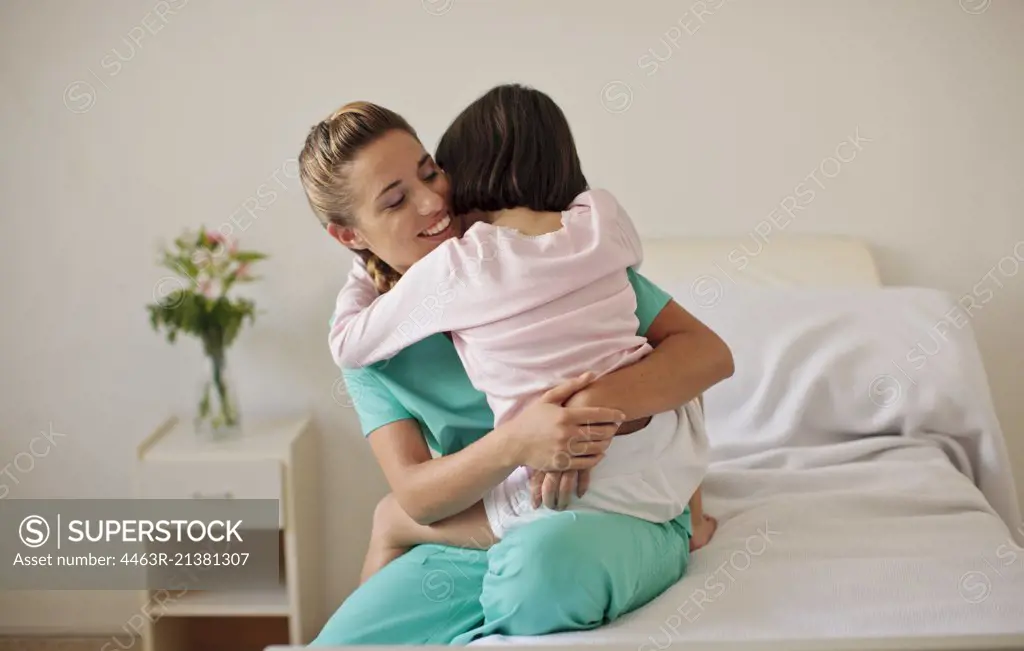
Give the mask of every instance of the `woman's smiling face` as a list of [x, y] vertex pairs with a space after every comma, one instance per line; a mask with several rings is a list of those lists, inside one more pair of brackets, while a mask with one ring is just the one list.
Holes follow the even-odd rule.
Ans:
[[419, 141], [408, 133], [396, 129], [386, 133], [367, 146], [352, 160], [346, 171], [347, 185], [352, 189], [354, 225], [350, 227], [333, 224], [328, 229], [339, 242], [353, 249], [369, 249], [398, 272], [403, 273], [413, 264], [456, 233], [457, 225], [450, 215], [448, 179]]

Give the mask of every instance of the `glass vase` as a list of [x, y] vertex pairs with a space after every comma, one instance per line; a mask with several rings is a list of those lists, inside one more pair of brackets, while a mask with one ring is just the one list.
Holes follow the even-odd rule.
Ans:
[[200, 437], [213, 440], [221, 440], [237, 437], [241, 432], [241, 420], [234, 380], [225, 356], [221, 354], [208, 357], [210, 364], [209, 374], [200, 385], [200, 395], [194, 421], [196, 432]]

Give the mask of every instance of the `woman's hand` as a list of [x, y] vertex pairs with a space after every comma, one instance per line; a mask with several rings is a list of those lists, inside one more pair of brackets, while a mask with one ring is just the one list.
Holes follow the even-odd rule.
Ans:
[[538, 508], [542, 505], [550, 509], [561, 511], [568, 507], [574, 496], [582, 498], [590, 483], [591, 468], [585, 470], [558, 472], [530, 471], [530, 485], [533, 508]]
[[593, 373], [585, 373], [550, 390], [506, 424], [507, 441], [511, 448], [511, 454], [516, 464], [540, 471], [564, 471], [590, 469], [600, 461], [625, 415], [619, 410], [600, 407], [580, 407], [568, 408], [563, 405], [569, 398], [593, 380]]

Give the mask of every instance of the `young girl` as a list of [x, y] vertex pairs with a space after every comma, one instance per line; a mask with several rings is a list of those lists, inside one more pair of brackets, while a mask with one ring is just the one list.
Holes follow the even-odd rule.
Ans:
[[[603, 190], [584, 190], [560, 213], [544, 209], [567, 187], [587, 188], [569, 126], [557, 104], [541, 92], [517, 86], [498, 86], [468, 107], [450, 127], [438, 147], [437, 161], [453, 178], [452, 212], [481, 218], [459, 238], [450, 238], [412, 266], [389, 292], [374, 298], [361, 291], [362, 280], [354, 277], [339, 294], [329, 341], [335, 361], [342, 367], [363, 367], [389, 358], [407, 346], [439, 332], [449, 332], [474, 387], [486, 394], [497, 427], [559, 382], [591, 372], [599, 376], [639, 360], [652, 350], [644, 338], [637, 335], [636, 304], [625, 270], [642, 262], [641, 241], [628, 215], [611, 194]], [[699, 487], [706, 468], [706, 438], [698, 399], [678, 410], [655, 415], [641, 430], [619, 434], [591, 475], [589, 488], [570, 508], [618, 513], [661, 523], [681, 515], [690, 503], [694, 550], [708, 542], [716, 523], [702, 512]], [[375, 530], [386, 532], [386, 543], [368, 556], [363, 580], [412, 545], [431, 542], [485, 548], [519, 526], [553, 512], [533, 504], [527, 468], [520, 468], [484, 497], [485, 517], [470, 515], [424, 527], [414, 522], [392, 501], [384, 500], [376, 515]], [[448, 230], [450, 218], [442, 217], [425, 235]]]

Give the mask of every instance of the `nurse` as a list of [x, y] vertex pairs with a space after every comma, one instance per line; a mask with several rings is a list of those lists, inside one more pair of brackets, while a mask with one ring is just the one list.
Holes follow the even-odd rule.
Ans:
[[[676, 408], [732, 374], [732, 356], [723, 341], [644, 277], [630, 270], [630, 282], [637, 299], [638, 334], [645, 336], [655, 350], [641, 361], [591, 383], [571, 382], [551, 390], [513, 419], [496, 429], [484, 395], [472, 387], [450, 340], [439, 334], [409, 346], [388, 361], [343, 373], [363, 430], [400, 506], [419, 524], [453, 523], [482, 508], [481, 497], [521, 465], [544, 471], [544, 504], [563, 509], [576, 493], [580, 472], [595, 466], [614, 433], [614, 427], [586, 427], [588, 421], [636, 420]], [[465, 644], [485, 635], [534, 635], [594, 628], [646, 604], [678, 580], [686, 571], [692, 529], [688, 512], [662, 525], [612, 513], [564, 512], [519, 528], [486, 550], [421, 544], [388, 564], [359, 587], [332, 616], [312, 646], [367, 644]], [[462, 227], [450, 213], [448, 180], [423, 147], [411, 126], [392, 110], [359, 101], [345, 106], [311, 129], [299, 158], [301, 179], [312, 209], [330, 235], [359, 255], [351, 274], [363, 279], [366, 292], [386, 292], [409, 267]], [[481, 179], [503, 179], [492, 170], [480, 169]], [[560, 211], [564, 205], [538, 208]], [[574, 196], [584, 189], [565, 188]], [[579, 443], [581, 428], [588, 443]]]

